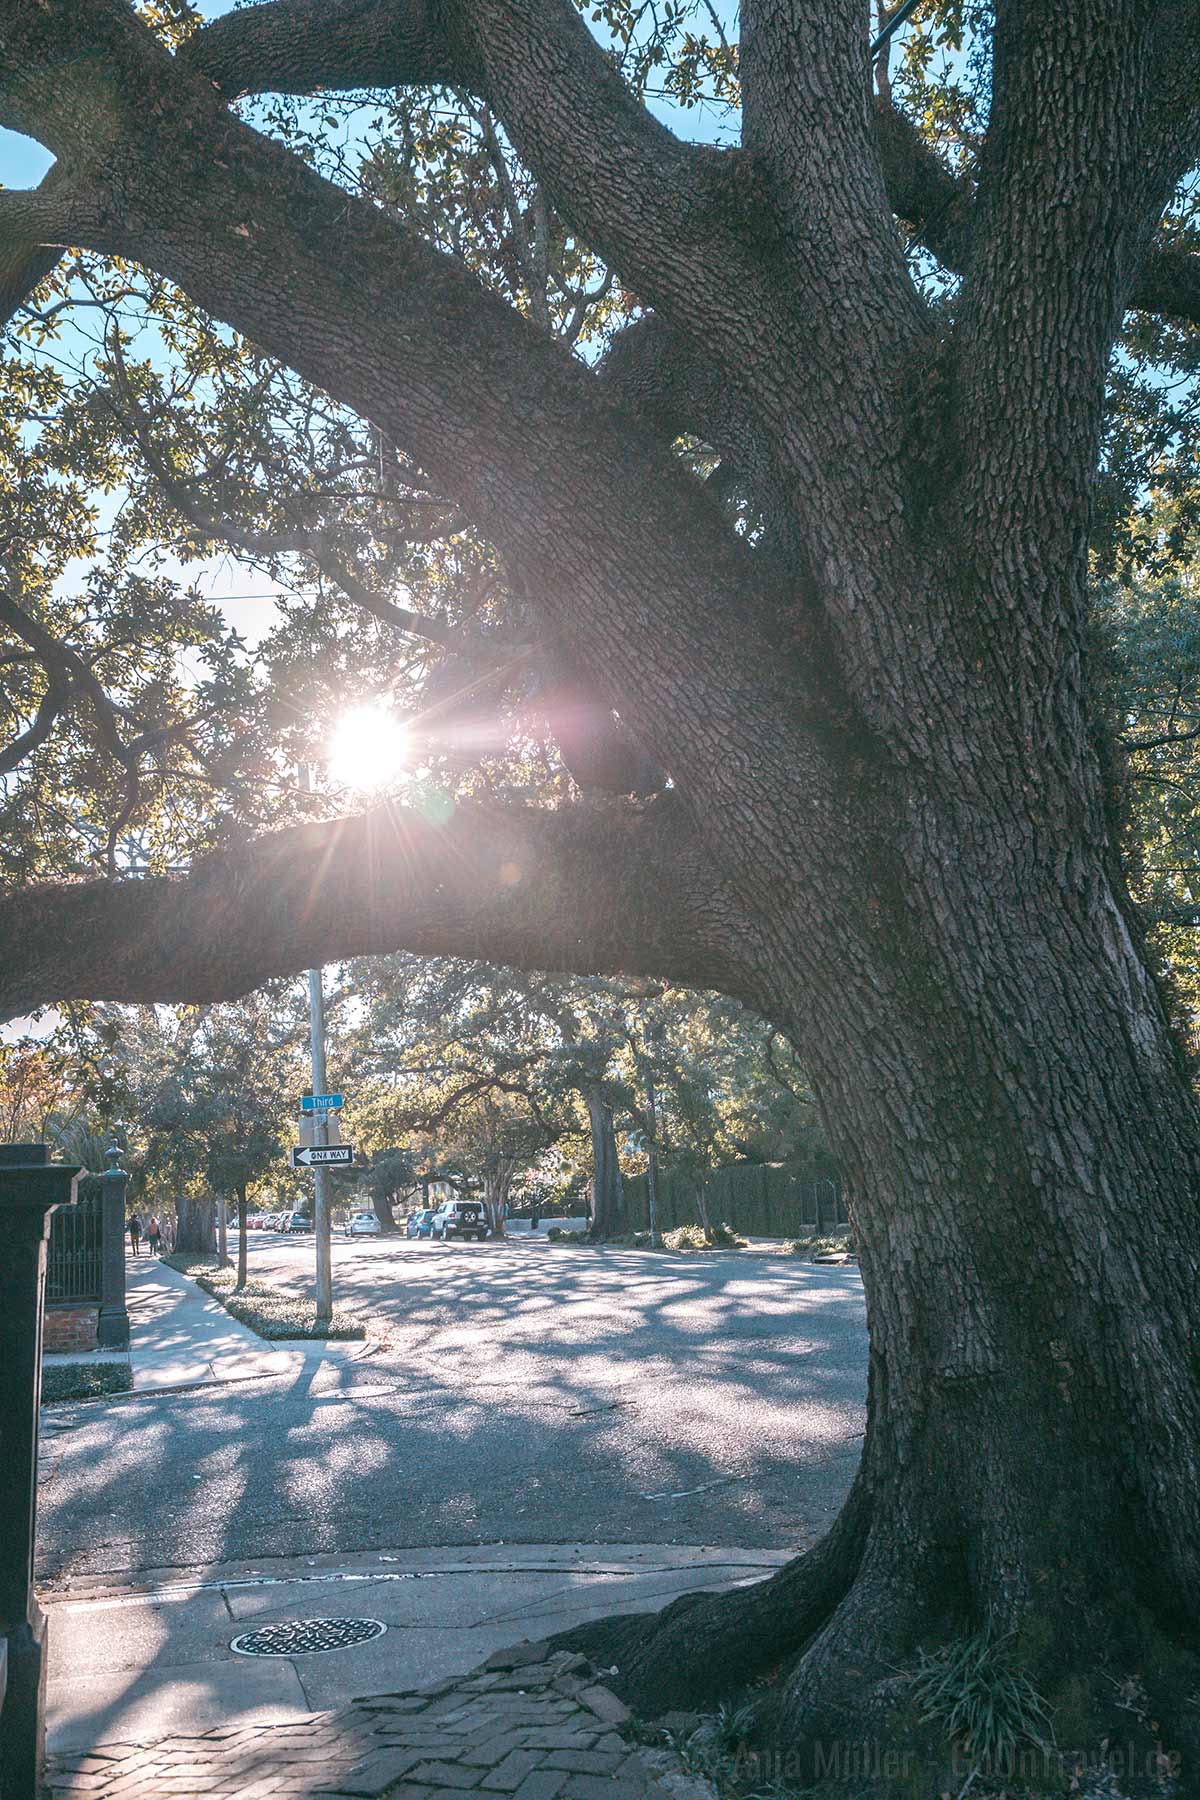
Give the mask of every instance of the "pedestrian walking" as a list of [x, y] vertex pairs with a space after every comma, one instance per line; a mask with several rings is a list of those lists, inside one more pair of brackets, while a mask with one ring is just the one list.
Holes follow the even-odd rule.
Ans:
[[157, 1215], [152, 1215], [149, 1220], [147, 1234], [150, 1252], [154, 1255], [160, 1254], [161, 1238], [161, 1227]]
[[134, 1213], [129, 1216], [128, 1227], [133, 1256], [140, 1255], [141, 1221], [139, 1215]]

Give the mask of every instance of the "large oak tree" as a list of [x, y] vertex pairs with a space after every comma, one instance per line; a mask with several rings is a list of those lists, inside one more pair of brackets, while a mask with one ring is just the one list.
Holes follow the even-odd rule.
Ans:
[[[972, 179], [956, 179], [870, 81], [867, 8], [850, 0], [747, 0], [741, 36], [741, 146], [725, 150], [680, 142], [634, 96], [568, 0], [274, 0], [197, 30], [172, 54], [122, 0], [4, 0], [0, 7], [0, 121], [41, 140], [59, 160], [36, 192], [0, 194], [0, 288], [11, 311], [69, 245], [141, 263], [369, 422], [450, 498], [495, 550], [565, 665], [670, 779], [603, 805], [464, 804], [442, 822], [395, 809], [261, 838], [178, 877], [22, 888], [3, 901], [0, 995], [9, 1014], [68, 997], [194, 1001], [232, 996], [313, 961], [399, 947], [564, 971], [645, 973], [736, 994], [789, 1034], [813, 1076], [852, 1191], [871, 1319], [870, 1425], [847, 1509], [822, 1545], [765, 1585], [602, 1633], [631, 1694], [693, 1698], [773, 1670], [784, 1729], [798, 1739], [858, 1723], [917, 1643], [974, 1629], [1009, 1632], [1081, 1734], [1093, 1727], [1088, 1677], [1136, 1666], [1181, 1691], [1194, 1681], [1200, 1599], [1200, 1151], [1195, 1100], [1124, 889], [1087, 666], [1087, 538], [1107, 365], [1126, 308], [1200, 319], [1200, 259], [1155, 234], [1200, 145], [1200, 11], [1187, 0], [996, 0], [990, 45], [990, 108]], [[350, 195], [230, 110], [239, 95], [448, 83], [483, 100], [560, 214], [647, 310], [600, 366], [588, 366], [386, 206]], [[671, 447], [683, 434], [718, 456], [746, 503], [738, 517]], [[914, 282], [897, 219], [957, 285], [934, 302]], [[81, 676], [25, 619], [25, 642], [65, 691]]]

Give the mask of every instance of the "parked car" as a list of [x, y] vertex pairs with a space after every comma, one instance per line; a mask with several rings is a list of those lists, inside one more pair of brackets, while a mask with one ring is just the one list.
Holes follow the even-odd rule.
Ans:
[[410, 1238], [423, 1238], [432, 1236], [432, 1224], [434, 1216], [434, 1208], [421, 1208], [413, 1212], [406, 1221], [405, 1230], [406, 1236]]
[[482, 1202], [468, 1199], [454, 1199], [445, 1203], [435, 1214], [432, 1223], [432, 1235], [445, 1241], [455, 1237], [472, 1238], [482, 1241], [489, 1235]]
[[346, 1225], [346, 1234], [351, 1237], [360, 1236], [376, 1236], [381, 1234], [381, 1226], [377, 1215], [373, 1212], [360, 1212], [351, 1216]]
[[286, 1216], [286, 1221], [283, 1229], [290, 1233], [305, 1232], [312, 1230], [312, 1219], [309, 1214], [300, 1212], [293, 1212]]

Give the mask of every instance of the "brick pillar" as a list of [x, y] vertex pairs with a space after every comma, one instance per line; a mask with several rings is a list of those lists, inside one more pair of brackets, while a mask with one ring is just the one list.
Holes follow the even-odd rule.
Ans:
[[79, 1168], [48, 1164], [45, 1144], [0, 1145], [0, 1227], [4, 1248], [0, 1261], [0, 1522], [0, 1671], [5, 1679], [0, 1702], [0, 1792], [6, 1800], [30, 1800], [40, 1792], [44, 1758], [45, 1622], [33, 1590], [43, 1306], [49, 1214], [56, 1206], [74, 1203]]

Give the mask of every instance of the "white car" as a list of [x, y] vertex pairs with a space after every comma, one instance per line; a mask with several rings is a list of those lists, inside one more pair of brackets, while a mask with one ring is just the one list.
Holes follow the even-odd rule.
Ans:
[[381, 1225], [374, 1212], [360, 1212], [351, 1217], [346, 1227], [346, 1234], [351, 1237], [362, 1236], [376, 1236], [381, 1234]]
[[432, 1222], [432, 1236], [447, 1242], [451, 1237], [474, 1238], [484, 1242], [488, 1235], [488, 1228], [482, 1204], [474, 1200], [454, 1199], [443, 1204], [434, 1215]]

